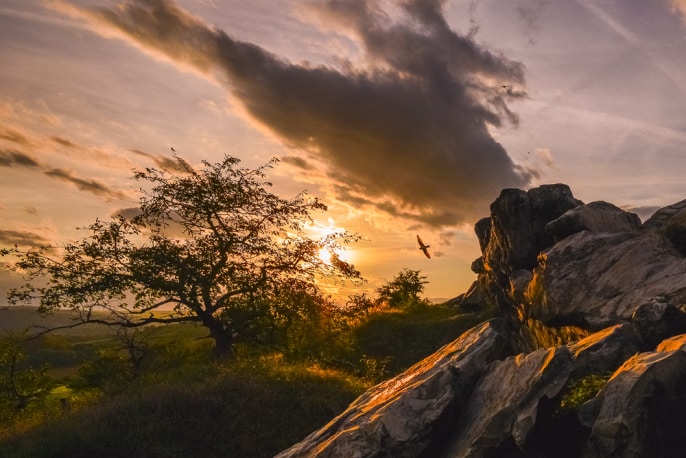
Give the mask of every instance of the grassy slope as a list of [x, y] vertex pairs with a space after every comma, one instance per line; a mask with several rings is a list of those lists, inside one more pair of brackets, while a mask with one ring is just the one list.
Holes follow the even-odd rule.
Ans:
[[[119, 457], [132, 456], [153, 457], [222, 456], [259, 458], [272, 456], [321, 426], [340, 412], [356, 397], [372, 384], [370, 377], [340, 369], [324, 369], [311, 362], [287, 362], [279, 356], [244, 356], [227, 366], [212, 365], [206, 358], [209, 341], [191, 338], [200, 335], [198, 329], [165, 327], [156, 330], [150, 340], [160, 347], [154, 358], [154, 364], [145, 375], [117, 394], [102, 399], [93, 405], [64, 414], [59, 418], [15, 436], [0, 445], [0, 457], [78, 457], [82, 456]], [[408, 310], [375, 313], [350, 335], [356, 357], [385, 361], [386, 376], [396, 374], [455, 338], [484, 318], [473, 315], [461, 315], [453, 309], [442, 307], [419, 307]]]

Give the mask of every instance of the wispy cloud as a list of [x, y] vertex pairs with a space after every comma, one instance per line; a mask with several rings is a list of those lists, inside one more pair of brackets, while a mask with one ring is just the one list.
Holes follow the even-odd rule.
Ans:
[[193, 168], [186, 160], [178, 156], [166, 156], [148, 153], [137, 149], [128, 150], [135, 154], [146, 158], [152, 161], [159, 167], [166, 170], [192, 170]]
[[0, 246], [10, 246], [14, 245], [23, 246], [46, 246], [51, 244], [50, 240], [43, 235], [32, 231], [5, 229], [0, 229]]
[[535, 0], [534, 2], [524, 5], [517, 6], [516, 11], [525, 28], [525, 34], [528, 40], [529, 44], [533, 45], [537, 42], [537, 37], [541, 29], [540, 18], [546, 7], [550, 4], [550, 0]]
[[19, 151], [13, 150], [0, 150], [0, 167], [41, 167], [41, 164], [39, 160], [29, 155]]
[[50, 139], [51, 140], [56, 143], [67, 148], [73, 149], [77, 149], [81, 146], [68, 139], [58, 136], [51, 136]]
[[86, 179], [78, 177], [71, 171], [60, 168], [53, 168], [44, 171], [45, 175], [64, 182], [70, 183], [76, 186], [79, 190], [89, 192], [108, 199], [122, 199], [126, 197], [126, 195], [120, 191], [114, 190], [103, 183], [93, 179]]
[[339, 68], [291, 63], [251, 43], [239, 41], [188, 13], [170, 0], [130, 0], [114, 8], [80, 8], [62, 1], [52, 2], [54, 8], [87, 21], [92, 29], [103, 35], [120, 37], [150, 53], [224, 82], [252, 120], [289, 145], [327, 165], [327, 178], [336, 182], [337, 198], [351, 202], [365, 202], [387, 212], [437, 226], [458, 224], [480, 216], [502, 187], [526, 187], [533, 172], [516, 167], [500, 144], [492, 137], [488, 126], [501, 126], [504, 122], [519, 123], [508, 104], [524, 97], [524, 66], [482, 46], [451, 29], [443, 15], [443, 1], [407, 0], [401, 3], [402, 15], [384, 12], [379, 2], [367, 0], [309, 2], [309, 13], [316, 13], [322, 26], [350, 35], [360, 45], [366, 66], [356, 68], [351, 64]]
[[162, 168], [172, 167], [176, 164], [172, 157], [167, 157], [159, 155], [156, 155], [144, 152], [138, 149], [130, 149], [129, 151], [135, 154], [146, 158], [154, 162], [158, 166]]
[[552, 152], [547, 148], [536, 148], [535, 151], [536, 156], [542, 160], [546, 166], [551, 167], [553, 166], [554, 161]]
[[20, 132], [14, 129], [10, 128], [6, 128], [0, 127], [0, 139], [6, 140], [22, 146], [31, 146], [33, 143], [27, 136]]
[[5, 167], [9, 168], [16, 167], [31, 168], [40, 171], [46, 176], [75, 185], [79, 190], [91, 193], [109, 200], [116, 199], [123, 199], [127, 197], [126, 193], [111, 188], [102, 182], [92, 179], [86, 179], [79, 177], [72, 171], [61, 168], [53, 168], [34, 157], [28, 154], [14, 150], [0, 150], [0, 167]]

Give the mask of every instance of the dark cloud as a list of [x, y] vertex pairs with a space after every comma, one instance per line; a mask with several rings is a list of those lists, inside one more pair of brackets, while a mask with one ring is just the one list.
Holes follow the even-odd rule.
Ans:
[[27, 231], [4, 229], [0, 229], [0, 246], [11, 246], [15, 245], [22, 246], [46, 246], [50, 244], [49, 240], [42, 236], [33, 232]]
[[79, 190], [89, 192], [99, 196], [111, 199], [121, 199], [125, 197], [123, 193], [113, 190], [103, 183], [90, 179], [85, 179], [75, 176], [71, 171], [59, 168], [52, 168], [44, 171], [44, 175], [69, 183], [74, 184]]
[[129, 220], [133, 218], [142, 214], [142, 210], [138, 207], [128, 207], [120, 209], [114, 211], [111, 215], [113, 217], [121, 216], [122, 217]]
[[298, 156], [289, 155], [281, 158], [282, 162], [286, 163], [298, 168], [305, 170], [312, 170], [313, 168], [311, 164], [306, 160]]
[[518, 123], [518, 117], [507, 104], [524, 96], [524, 66], [477, 44], [471, 37], [453, 32], [443, 16], [443, 0], [408, 0], [401, 2], [403, 17], [395, 17], [380, 9], [381, 3], [373, 0], [330, 0], [309, 3], [323, 24], [354, 35], [364, 52], [365, 68], [354, 68], [351, 63], [343, 69], [321, 66], [292, 64], [251, 43], [238, 41], [186, 12], [169, 0], [130, 0], [115, 8], [92, 8], [83, 12], [94, 25], [117, 29], [137, 45], [224, 81], [252, 118], [281, 138], [284, 143], [316, 157], [328, 166], [328, 177], [337, 182], [338, 197], [353, 203], [362, 201], [393, 214], [437, 226], [476, 221], [503, 187], [525, 187], [531, 179], [531, 172], [516, 167], [502, 146], [490, 135], [489, 126], [499, 127], [505, 122]]
[[40, 167], [41, 165], [39, 161], [31, 156], [27, 154], [18, 151], [12, 150], [0, 150], [0, 167]]

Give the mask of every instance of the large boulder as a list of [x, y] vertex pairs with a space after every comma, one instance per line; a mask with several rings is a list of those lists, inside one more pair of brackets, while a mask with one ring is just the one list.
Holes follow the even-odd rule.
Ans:
[[545, 231], [545, 224], [560, 216], [568, 210], [582, 204], [582, 202], [574, 198], [571, 191], [567, 185], [557, 184], [555, 185], [545, 185], [526, 191], [515, 189], [504, 189], [499, 196], [491, 205], [491, 216], [486, 220], [481, 220], [475, 227], [483, 252], [483, 262], [487, 269], [495, 273], [498, 280], [506, 281], [510, 273], [519, 269], [533, 269], [536, 265], [537, 254], [543, 249], [553, 244], [554, 240]]
[[585, 230], [592, 232], [630, 232], [638, 230], [641, 225], [640, 218], [636, 214], [625, 211], [608, 202], [600, 201], [595, 201], [572, 209], [566, 212], [561, 216], [554, 220], [549, 222], [545, 227], [545, 231], [557, 241], [558, 241], [572, 234]]
[[489, 364], [507, 355], [505, 328], [502, 320], [494, 319], [472, 329], [453, 342], [401, 374], [367, 391], [356, 400], [341, 414], [321, 429], [311, 434], [301, 442], [279, 454], [277, 458], [296, 457], [358, 458], [383, 456], [394, 457], [413, 457], [425, 455], [432, 449], [457, 418], [477, 379]]
[[686, 296], [686, 260], [665, 237], [653, 232], [594, 233], [583, 231], [567, 237], [539, 256], [539, 262], [526, 294], [529, 314], [550, 325], [573, 324], [596, 330], [630, 319], [635, 309], [656, 296], [663, 296], [677, 303]]
[[443, 456], [447, 458], [468, 457], [472, 458], [492, 456], [502, 453], [509, 447], [524, 449], [530, 434], [536, 423], [539, 404], [543, 398], [552, 399], [561, 391], [574, 368], [572, 356], [568, 348], [563, 346], [549, 349], [542, 349], [527, 355], [519, 355], [493, 364], [477, 385], [462, 413], [452, 440]]
[[660, 209], [643, 224], [643, 229], [660, 233], [668, 239], [682, 255], [686, 256], [686, 199], [672, 205]]
[[686, 335], [670, 339], [658, 347], [656, 351], [637, 354], [629, 359], [615, 372], [599, 394], [580, 410], [580, 419], [586, 426], [591, 427], [591, 433], [582, 455], [587, 458], [606, 457], [682, 457], [686, 448], [686, 415]]
[[582, 377], [591, 374], [600, 374], [616, 370], [626, 360], [639, 351], [640, 340], [632, 325], [628, 324], [618, 324], [604, 329], [568, 345], [575, 361], [575, 368], [574, 375]]

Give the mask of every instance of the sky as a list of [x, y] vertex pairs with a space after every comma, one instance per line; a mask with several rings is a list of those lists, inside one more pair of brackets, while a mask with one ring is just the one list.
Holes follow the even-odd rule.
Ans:
[[[254, 168], [276, 157], [281, 161], [270, 173], [274, 192], [289, 198], [305, 190], [329, 206], [310, 229], [313, 235], [344, 228], [364, 237], [345, 254], [368, 281], [363, 287], [344, 286], [333, 292], [341, 297], [381, 286], [404, 268], [420, 271], [427, 278], [427, 298], [452, 298], [465, 291], [476, 278], [469, 266], [480, 254], [473, 228], [503, 188], [528, 189], [546, 183], [567, 183], [582, 202], [604, 200], [648, 218], [655, 209], [686, 199], [686, 0], [77, 0], [0, 0], [0, 246], [62, 244], [86, 236], [81, 227], [136, 204], [138, 197], [132, 171], [169, 164], [173, 149], [191, 164], [220, 161], [226, 154], [240, 158], [242, 166]], [[4, 270], [0, 274], [0, 305], [7, 288], [21, 279]], [[431, 260], [417, 248], [417, 233], [430, 246]]]

